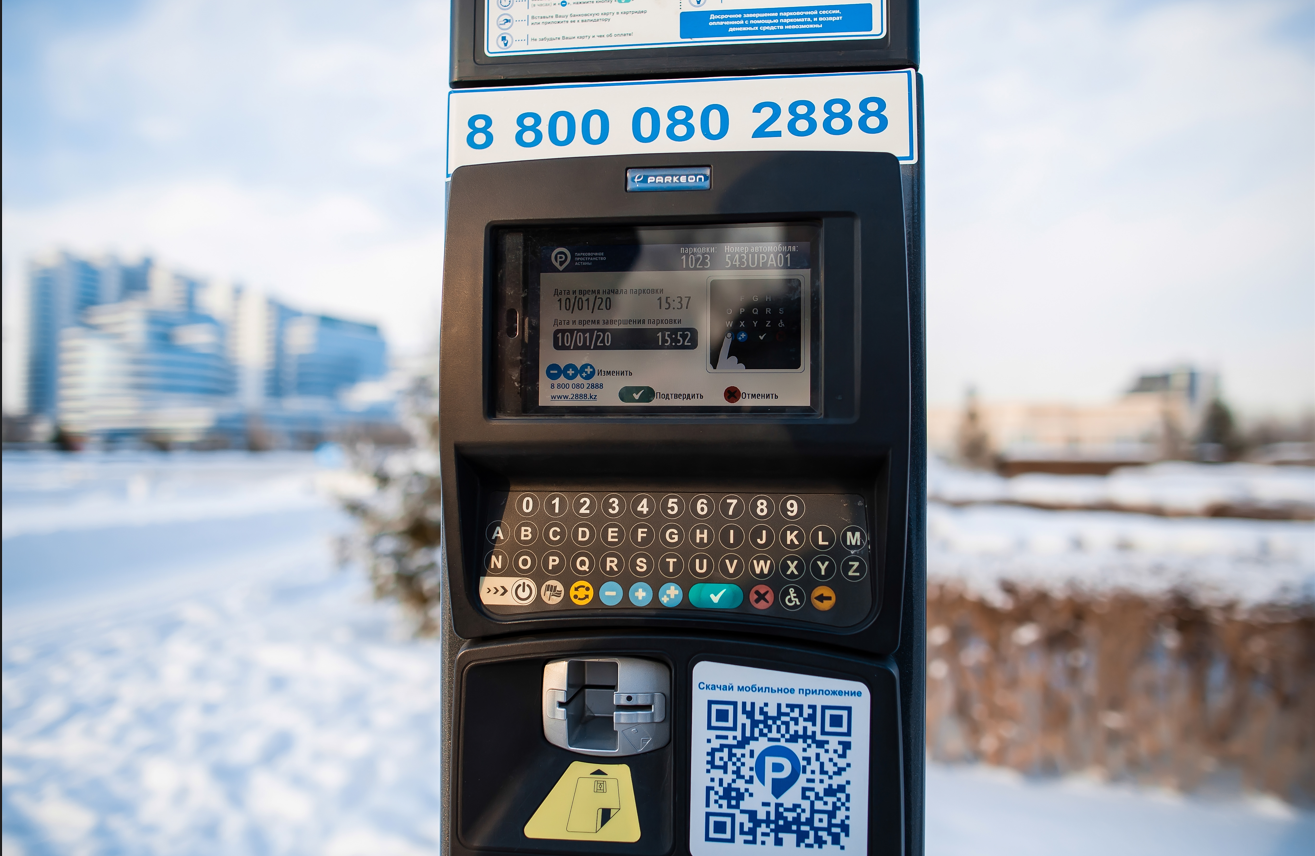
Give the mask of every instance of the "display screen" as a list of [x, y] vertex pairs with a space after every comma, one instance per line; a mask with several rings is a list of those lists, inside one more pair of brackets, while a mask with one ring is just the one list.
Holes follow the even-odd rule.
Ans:
[[533, 409], [601, 408], [637, 411], [675, 408], [812, 410], [814, 398], [819, 288], [817, 280], [817, 226], [774, 224], [683, 229], [621, 229], [612, 231], [528, 233], [524, 245], [528, 298], [523, 384]]

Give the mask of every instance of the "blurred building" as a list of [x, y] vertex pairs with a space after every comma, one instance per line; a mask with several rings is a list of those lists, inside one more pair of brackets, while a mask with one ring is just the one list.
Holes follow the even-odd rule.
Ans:
[[190, 311], [157, 308], [145, 300], [138, 298], [86, 309], [79, 323], [61, 331], [59, 425], [71, 434], [113, 442], [139, 437], [173, 443], [197, 443], [227, 426], [228, 434], [242, 422], [235, 418], [233, 369], [225, 353], [225, 329], [212, 317]]
[[26, 419], [35, 433], [52, 436], [56, 427], [73, 441], [106, 444], [142, 441], [163, 445], [279, 447], [316, 444], [332, 434], [392, 432], [397, 422], [393, 403], [358, 392], [386, 376], [389, 350], [377, 326], [329, 316], [303, 313], [251, 288], [221, 280], [208, 281], [158, 265], [149, 257], [129, 266], [112, 257], [92, 260], [60, 252], [34, 260], [29, 266], [29, 313], [24, 322]]
[[382, 377], [386, 371], [386, 346], [376, 326], [320, 315], [302, 315], [288, 321], [283, 331], [282, 394], [285, 398], [319, 397], [334, 398], [350, 387], [364, 380]]
[[287, 325], [300, 313], [259, 291], [244, 290], [234, 297], [233, 337], [231, 356], [238, 371], [238, 396], [244, 407], [251, 410], [260, 410], [267, 402], [282, 399]]
[[28, 302], [25, 335], [27, 355], [25, 370], [25, 389], [26, 411], [29, 416], [54, 420], [58, 407], [60, 335], [62, 330], [74, 324], [85, 309], [103, 302], [101, 269], [97, 265], [64, 252], [58, 252], [34, 259], [28, 265]]
[[1217, 375], [1187, 365], [1159, 373], [1141, 375], [1116, 401], [1094, 405], [1011, 402], [979, 402], [971, 393], [963, 407], [932, 407], [928, 414], [928, 443], [933, 452], [980, 466], [989, 464], [1005, 472], [1035, 471], [1100, 473], [1124, 465], [1191, 456], [1211, 408], [1219, 393]]

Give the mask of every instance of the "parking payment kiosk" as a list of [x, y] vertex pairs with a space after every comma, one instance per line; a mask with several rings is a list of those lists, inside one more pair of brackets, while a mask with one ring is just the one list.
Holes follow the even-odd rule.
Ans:
[[443, 515], [443, 852], [455, 854], [918, 854], [922, 853], [924, 414], [921, 135], [915, 4], [887, 0], [822, 7], [777, 0], [460, 0], [454, 6], [439, 398]]

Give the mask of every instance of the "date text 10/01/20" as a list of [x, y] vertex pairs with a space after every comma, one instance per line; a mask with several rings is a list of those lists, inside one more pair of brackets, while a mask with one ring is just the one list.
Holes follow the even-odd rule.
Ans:
[[[872, 135], [883, 133], [889, 125], [885, 100], [874, 95], [859, 100], [856, 116], [849, 100], [837, 97], [824, 101], [820, 115], [815, 102], [804, 99], [793, 101], [783, 110], [781, 104], [771, 101], [758, 102], [753, 109], [755, 127], [751, 138], [779, 138], [785, 133], [795, 137], [808, 137], [820, 130], [827, 135], [842, 136], [854, 131]], [[645, 144], [654, 142], [662, 135], [674, 142], [688, 142], [698, 134], [710, 142], [722, 139], [730, 131], [731, 119], [728, 109], [720, 104], [709, 104], [697, 113], [691, 106], [677, 105], [667, 110], [665, 127], [660, 113], [654, 107], [641, 107], [632, 114], [630, 131], [635, 141]], [[611, 122], [607, 111], [592, 108], [578, 118], [566, 109], [553, 112], [545, 122], [541, 113], [528, 111], [518, 114], [514, 140], [521, 148], [535, 148], [545, 141], [556, 147], [569, 147], [577, 138], [594, 147], [606, 142], [611, 132]], [[489, 114], [479, 113], [468, 118], [466, 143], [472, 150], [488, 149], [495, 140], [494, 120]]]
[[559, 351], [592, 350], [623, 351], [660, 350], [695, 350], [698, 346], [698, 332], [696, 328], [670, 328], [632, 327], [609, 330], [553, 330], [552, 335], [552, 348]]
[[[612, 311], [612, 300], [610, 296], [600, 295], [576, 295], [556, 298], [558, 312], [572, 314], [579, 312], [595, 313]], [[682, 311], [690, 308], [692, 297], [687, 295], [661, 296], [656, 298], [658, 311]]]

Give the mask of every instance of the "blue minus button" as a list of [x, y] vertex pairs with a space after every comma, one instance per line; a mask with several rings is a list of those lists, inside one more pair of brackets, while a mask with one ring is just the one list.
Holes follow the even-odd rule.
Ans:
[[626, 169], [626, 192], [677, 191], [697, 191], [711, 189], [711, 166], [698, 166], [694, 167], [637, 168]]
[[700, 583], [691, 587], [689, 594], [690, 603], [697, 608], [708, 609], [733, 609], [739, 606], [743, 601], [743, 591], [735, 584], [722, 584]]

